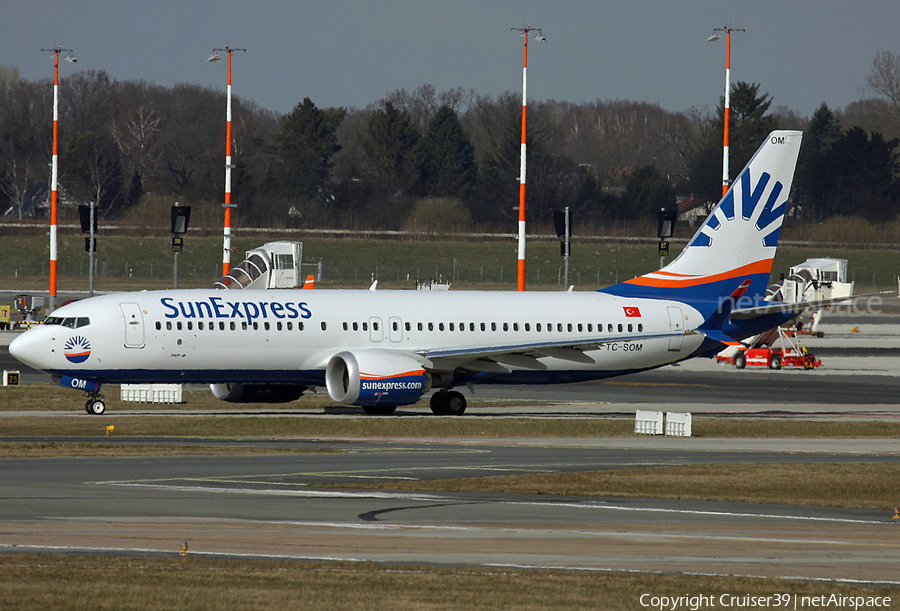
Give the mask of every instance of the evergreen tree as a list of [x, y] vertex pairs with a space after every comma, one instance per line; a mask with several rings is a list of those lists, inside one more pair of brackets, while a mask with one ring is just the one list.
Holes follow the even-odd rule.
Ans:
[[306, 98], [282, 119], [279, 132], [273, 137], [269, 154], [270, 189], [283, 197], [313, 199], [321, 194], [327, 185], [333, 157], [341, 148], [337, 143], [336, 131], [346, 112], [343, 108], [318, 109], [310, 98]]
[[[729, 179], [732, 183], [767, 135], [778, 126], [775, 117], [768, 114], [773, 100], [767, 93], [759, 94], [760, 84], [752, 84], [741, 81], [733, 85], [730, 100], [729, 153]], [[696, 196], [712, 201], [717, 201], [721, 198], [722, 170], [722, 138], [724, 130], [724, 95], [720, 100], [717, 116], [713, 121], [708, 132], [709, 136], [705, 144], [697, 153], [689, 165], [690, 171], [689, 187]]]
[[829, 179], [826, 174], [831, 171], [825, 159], [834, 145], [841, 137], [841, 128], [838, 119], [826, 104], [822, 103], [812, 116], [804, 136], [799, 156], [792, 198], [802, 210], [802, 215], [808, 219], [824, 218], [824, 188]]
[[638, 168], [629, 178], [623, 198], [623, 207], [626, 215], [632, 218], [645, 217], [655, 218], [660, 209], [674, 209], [676, 205], [676, 195], [671, 183], [658, 170], [654, 164]]
[[373, 112], [369, 119], [365, 136], [362, 141], [362, 147], [368, 162], [368, 171], [373, 175], [373, 180], [382, 191], [392, 195], [408, 186], [412, 180], [414, 168], [410, 154], [414, 149], [421, 137], [419, 130], [414, 126], [408, 113], [399, 110], [390, 102], [386, 102], [382, 108]]
[[423, 195], [439, 197], [450, 196], [466, 200], [473, 194], [477, 176], [477, 166], [474, 159], [474, 149], [455, 112], [448, 106], [442, 106], [430, 121], [425, 135], [418, 148], [417, 163], [419, 174], [417, 183], [418, 191]]

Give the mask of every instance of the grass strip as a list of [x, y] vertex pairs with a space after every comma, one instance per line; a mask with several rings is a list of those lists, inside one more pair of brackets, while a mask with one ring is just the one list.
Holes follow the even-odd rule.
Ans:
[[[395, 417], [349, 416], [311, 417], [306, 415], [270, 417], [256, 415], [240, 416], [180, 416], [176, 415], [136, 416], [112, 412], [100, 417], [77, 414], [54, 416], [12, 416], [0, 418], [0, 436], [28, 436], [51, 437], [86, 436], [106, 437], [106, 425], [113, 425], [115, 436], [209, 437], [218, 438], [261, 437], [266, 438], [307, 438], [330, 437], [353, 438], [512, 438], [516, 439], [634, 437], [634, 421], [630, 418], [594, 417], [590, 418], [518, 417], [434, 417], [430, 415]], [[699, 438], [900, 438], [900, 423], [875, 421], [827, 421], [698, 417], [693, 419], [693, 436]]]
[[900, 492], [897, 487], [900, 476], [900, 464], [877, 462], [863, 463], [687, 465], [667, 467], [634, 468], [566, 473], [530, 474], [419, 481], [396, 481], [358, 485], [353, 487], [401, 490], [504, 493], [563, 496], [651, 498], [843, 507], [891, 511], [900, 504]]
[[[640, 601], [642, 594], [675, 597], [702, 593], [718, 602], [720, 595], [763, 596], [786, 593], [799, 597], [828, 595], [897, 598], [899, 589], [890, 587], [757, 578], [583, 571], [418, 567], [364, 563], [251, 560], [203, 557], [126, 557], [18, 554], [0, 555], [0, 606], [17, 609], [33, 608], [81, 610], [114, 609], [239, 609], [250, 610], [289, 609], [328, 609], [334, 611], [358, 609], [446, 610], [453, 609], [588, 609], [645, 610]], [[798, 604], [797, 609], [812, 608]]]

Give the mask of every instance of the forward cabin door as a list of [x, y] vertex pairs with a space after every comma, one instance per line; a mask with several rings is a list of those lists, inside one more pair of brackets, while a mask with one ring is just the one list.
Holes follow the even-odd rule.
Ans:
[[120, 307], [124, 317], [125, 329], [125, 348], [144, 348], [145, 344], [143, 315], [140, 306], [136, 303], [121, 303]]
[[667, 308], [670, 324], [670, 330], [678, 335], [670, 336], [668, 351], [681, 351], [683, 344], [684, 327], [682, 311], [679, 307], [671, 306]]

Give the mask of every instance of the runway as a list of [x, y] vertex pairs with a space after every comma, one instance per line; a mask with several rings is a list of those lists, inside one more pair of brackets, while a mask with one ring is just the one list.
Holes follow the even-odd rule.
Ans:
[[883, 511], [644, 499], [562, 497], [500, 494], [410, 492], [353, 489], [357, 483], [690, 464], [784, 462], [896, 461], [897, 455], [618, 448], [605, 448], [602, 441], [585, 441], [582, 447], [552, 444], [368, 442], [307, 440], [277, 442], [317, 453], [288, 456], [246, 456], [0, 460], [0, 550], [40, 549], [176, 553], [185, 540], [192, 552], [309, 559], [334, 559], [438, 565], [561, 567], [573, 569], [786, 576], [835, 580], [848, 579], [899, 584], [893, 563], [900, 540], [900, 525]]
[[[576, 570], [693, 573], [863, 581], [900, 585], [896, 575], [896, 550], [900, 544], [900, 522], [884, 511], [671, 500], [391, 491], [390, 482], [527, 473], [548, 473], [690, 464], [857, 462], [900, 462], [900, 444], [894, 439], [855, 440], [614, 438], [606, 439], [382, 439], [216, 440], [118, 437], [111, 442], [129, 444], [260, 445], [304, 450], [309, 453], [291, 455], [128, 458], [0, 459], [0, 551], [47, 550], [126, 554], [177, 553], [186, 540], [191, 553], [461, 566], [554, 567]], [[513, 416], [555, 418], [610, 417], [643, 408], [779, 418], [858, 418], [890, 420], [900, 417], [898, 390], [900, 324], [880, 323], [857, 338], [836, 327], [816, 345], [827, 352], [826, 368], [813, 372], [737, 370], [708, 361], [696, 361], [605, 382], [553, 387], [476, 387], [476, 399], [505, 398], [503, 405], [472, 408], [469, 417]], [[248, 414], [290, 418], [350, 418], [359, 412], [353, 408], [244, 410], [224, 404], [220, 416]], [[430, 416], [427, 408], [400, 408], [400, 416]], [[359, 483], [383, 482], [388, 490], [363, 490]], [[168, 413], [137, 408], [127, 417]], [[23, 372], [26, 383], [40, 380], [41, 373]], [[209, 410], [178, 410], [177, 414], [210, 414]], [[67, 438], [56, 442], [95, 442], [91, 439]], [[89, 418], [76, 407], [68, 417]]]

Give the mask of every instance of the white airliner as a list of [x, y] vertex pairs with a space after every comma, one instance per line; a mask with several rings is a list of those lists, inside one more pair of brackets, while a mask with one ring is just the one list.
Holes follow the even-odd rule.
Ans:
[[60, 307], [44, 323], [12, 341], [9, 353], [27, 365], [51, 373], [61, 384], [85, 392], [87, 413], [100, 414], [106, 410], [100, 390], [103, 383], [175, 383], [210, 384], [216, 397], [228, 401], [291, 401], [311, 387], [326, 387], [332, 401], [361, 406], [368, 413], [387, 414], [437, 388], [430, 402], [435, 414], [459, 415], [467, 408], [464, 396], [452, 388], [478, 384], [553, 384], [601, 379], [650, 369], [695, 357], [712, 356], [726, 345], [786, 322], [807, 304], [783, 304], [764, 301], [801, 142], [800, 131], [773, 131], [677, 259], [662, 269], [595, 292], [374, 291], [357, 290], [180, 290], [109, 294]]

